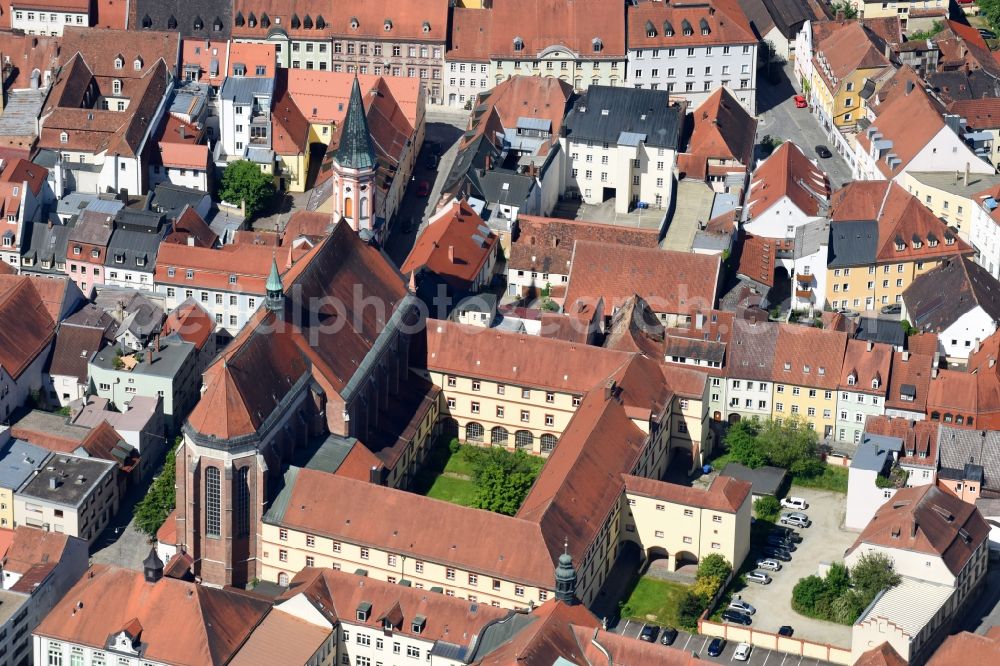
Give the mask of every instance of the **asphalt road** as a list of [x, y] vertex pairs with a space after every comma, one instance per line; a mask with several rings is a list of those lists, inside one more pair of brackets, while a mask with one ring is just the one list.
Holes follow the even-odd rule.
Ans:
[[[677, 638], [671, 647], [694, 653], [701, 659], [711, 663], [747, 664], [751, 666], [834, 666], [827, 662], [756, 647], [752, 650], [749, 660], [745, 662], [738, 662], [733, 658], [738, 642], [729, 641], [719, 657], [709, 657], [707, 653], [708, 646], [713, 638], [679, 631]], [[608, 630], [637, 640], [646, 623], [624, 620], [615, 627]]]
[[[795, 107], [793, 99], [798, 92], [794, 87], [791, 78], [791, 65], [785, 67], [777, 84], [771, 84], [762, 75], [758, 92], [758, 110], [758, 120], [757, 141], [766, 135], [795, 142], [810, 159], [816, 160], [821, 168], [828, 174], [831, 185], [834, 190], [838, 189], [851, 179], [851, 171], [846, 161], [836, 152], [834, 144], [822, 129], [816, 116], [812, 114], [808, 108], [802, 109]], [[833, 154], [830, 158], [819, 158], [815, 151], [817, 145], [826, 145]]]

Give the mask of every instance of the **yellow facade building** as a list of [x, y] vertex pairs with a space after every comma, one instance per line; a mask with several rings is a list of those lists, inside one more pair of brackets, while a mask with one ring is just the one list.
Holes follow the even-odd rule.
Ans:
[[778, 332], [772, 369], [773, 387], [772, 418], [799, 420], [813, 429], [823, 438], [832, 436], [836, 420], [837, 391], [847, 340], [847, 333], [791, 324], [781, 324]]
[[822, 124], [839, 128], [852, 128], [863, 115], [864, 100], [860, 95], [867, 79], [875, 77], [891, 64], [876, 45], [873, 34], [856, 21], [840, 28], [821, 41], [816, 47], [812, 71], [811, 89], [814, 106]]

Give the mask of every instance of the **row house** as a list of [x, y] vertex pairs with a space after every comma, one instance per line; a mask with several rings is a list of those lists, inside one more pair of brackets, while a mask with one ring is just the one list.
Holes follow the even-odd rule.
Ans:
[[627, 63], [625, 13], [620, 5], [599, 0], [579, 0], [569, 3], [559, 0], [496, 0], [493, 4], [493, 17], [489, 34], [489, 52], [493, 82], [498, 83], [514, 75], [525, 75], [553, 77], [571, 85], [574, 90], [581, 91], [595, 85], [618, 87], [625, 85]]
[[283, 2], [264, 6], [253, 0], [242, 0], [233, 6], [233, 41], [273, 44], [279, 66], [293, 69], [318, 70], [420, 79], [430, 103], [441, 104], [443, 90], [441, 83], [448, 29], [448, 3], [441, 0], [414, 5], [392, 6], [383, 0], [371, 0], [349, 7], [334, 7], [318, 2]]
[[172, 228], [163, 214], [144, 210], [121, 209], [117, 214], [114, 223], [114, 229], [108, 242], [104, 263], [105, 269], [104, 284], [108, 286], [135, 289], [148, 292], [153, 291], [153, 278], [157, 261], [157, 256], [161, 242]]
[[21, 30], [30, 35], [61, 36], [65, 28], [70, 26], [86, 28], [92, 25], [91, 4], [86, 0], [13, 0], [10, 4], [8, 21], [11, 30]]
[[948, 113], [960, 116], [963, 127], [963, 137], [980, 158], [994, 165], [1000, 164], [1000, 109], [1000, 99], [992, 97], [977, 99], [962, 99], [954, 101], [948, 106]]
[[736, 0], [714, 0], [701, 4], [676, 4], [654, 0], [645, 0], [635, 3], [627, 3], [627, 69], [626, 84], [635, 87], [668, 90], [672, 98], [687, 100], [692, 107], [700, 105], [718, 88], [727, 89], [751, 115], [756, 115], [756, 89], [758, 41], [745, 14]]
[[678, 155], [678, 170], [688, 178], [701, 177], [709, 184], [714, 192], [740, 195], [747, 190], [749, 175], [754, 164], [755, 139], [758, 120], [740, 105], [728, 89], [721, 87], [716, 89], [692, 112], [693, 127], [686, 152]]
[[771, 325], [764, 318], [757, 322], [752, 315], [748, 320], [737, 316], [733, 322], [733, 334], [729, 349], [728, 370], [724, 379], [724, 398], [726, 402], [725, 418], [731, 423], [748, 418], [770, 418], [774, 410], [773, 402], [772, 367], [774, 363], [779, 327]]
[[560, 141], [562, 149], [568, 156], [566, 191], [586, 203], [594, 205], [614, 198], [616, 213], [626, 213], [640, 204], [657, 209], [669, 210], [673, 196], [673, 171], [676, 164], [682, 117], [679, 107], [672, 104], [670, 95], [666, 90], [628, 89], [621, 90], [601, 85], [592, 85], [574, 101], [564, 121], [564, 129]]
[[872, 310], [887, 304], [901, 303], [903, 293], [918, 276], [928, 272], [950, 257], [971, 254], [973, 250], [914, 197], [895, 182], [854, 182], [836, 193], [831, 202], [831, 228], [828, 264], [826, 268], [827, 300], [833, 308]]
[[839, 331], [785, 324], [780, 326], [776, 339], [773, 365], [771, 369], [774, 386], [774, 419], [790, 418], [803, 420], [824, 439], [833, 438], [837, 403], [837, 389], [844, 358], [847, 335]]
[[494, 86], [494, 78], [491, 74], [490, 47], [490, 32], [492, 27], [493, 11], [477, 8], [455, 7], [452, 11], [450, 40], [445, 56], [445, 63], [443, 76], [443, 103], [451, 107], [462, 107], [471, 108], [479, 95]]
[[911, 32], [930, 29], [934, 24], [940, 24], [943, 19], [947, 19], [949, 15], [949, 4], [944, 0], [896, 0], [889, 2], [879, 2], [875, 0], [851, 0], [850, 5], [856, 10], [858, 19], [876, 19], [890, 17], [898, 17], [901, 29]]
[[45, 205], [53, 202], [54, 198], [47, 180], [48, 172], [45, 168], [22, 159], [0, 161], [0, 197], [2, 197], [2, 209], [0, 215], [0, 260], [16, 269], [20, 268], [22, 251], [27, 249], [25, 242], [29, 234], [26, 229], [36, 222], [40, 222]]
[[801, 227], [826, 217], [829, 207], [831, 189], [829, 178], [816, 162], [807, 157], [801, 148], [791, 141], [785, 141], [775, 152], [757, 166], [750, 178], [750, 184], [743, 210], [743, 225], [747, 233], [767, 238], [780, 239], [794, 239]]
[[968, 242], [976, 249], [977, 261], [996, 276], [1000, 274], [1000, 248], [997, 244], [997, 234], [991, 229], [996, 224], [990, 218], [994, 209], [987, 205], [987, 200], [1000, 195], [1000, 175], [995, 174], [971, 173], [967, 173], [964, 169], [950, 172], [942, 171], [904, 171], [896, 181], [904, 187], [932, 212], [949, 226], [957, 230], [960, 237]]
[[105, 262], [107, 258], [107, 248], [114, 230], [114, 218], [124, 206], [120, 201], [109, 201], [97, 200], [88, 204], [86, 208], [79, 213], [76, 224], [69, 229], [66, 248], [66, 267], [69, 275], [83, 293], [88, 294], [95, 288], [105, 284]]
[[838, 390], [836, 437], [838, 441], [859, 444], [861, 436], [866, 430], [866, 423], [871, 416], [882, 416], [885, 412], [893, 354], [893, 349], [888, 345], [855, 339], [851, 339], [847, 343]]
[[266, 281], [280, 254], [283, 266], [292, 259], [290, 251], [284, 248], [276, 254], [275, 248], [243, 244], [230, 244], [218, 249], [169, 243], [162, 243], [159, 248], [154, 284], [155, 292], [163, 297], [166, 311], [170, 312], [189, 299], [193, 299], [211, 315], [219, 329], [233, 338], [264, 302]]

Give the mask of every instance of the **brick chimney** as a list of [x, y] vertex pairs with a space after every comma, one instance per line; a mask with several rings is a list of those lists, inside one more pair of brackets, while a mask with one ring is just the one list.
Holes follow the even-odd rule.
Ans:
[[448, 248], [448, 258], [450, 263], [454, 264], [455, 262], [455, 256], [454, 245], [449, 245]]

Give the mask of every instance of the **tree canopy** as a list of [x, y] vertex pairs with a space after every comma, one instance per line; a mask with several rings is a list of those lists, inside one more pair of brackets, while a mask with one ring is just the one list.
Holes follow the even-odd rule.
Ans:
[[901, 579], [894, 569], [892, 559], [882, 553], [864, 554], [853, 569], [848, 570], [843, 563], [832, 564], [825, 577], [811, 576], [800, 579], [793, 589], [792, 598], [792, 608], [804, 615], [848, 625], [853, 624], [864, 610], [882, 590], [898, 585]]
[[766, 420], [748, 419], [731, 425], [723, 443], [733, 460], [752, 468], [771, 465], [787, 469], [791, 474], [799, 476], [814, 476], [823, 472], [823, 463], [818, 456], [818, 435], [805, 421], [797, 419], [786, 419], [780, 422], [770, 419]]
[[246, 160], [241, 160], [230, 163], [225, 169], [218, 196], [224, 201], [237, 205], [244, 204], [246, 217], [250, 217], [263, 208], [268, 198], [272, 196], [274, 192], [273, 182], [270, 176], [262, 172], [258, 165]]
[[175, 493], [176, 475], [176, 450], [180, 442], [179, 436], [167, 455], [161, 472], [154, 480], [145, 496], [135, 505], [134, 516], [137, 529], [153, 537], [174, 508], [176, 499]]
[[527, 495], [544, 462], [543, 459], [531, 456], [522, 451], [510, 452], [500, 447], [481, 448], [477, 447], [470, 447], [465, 450], [477, 488], [475, 507], [507, 515], [514, 515]]

